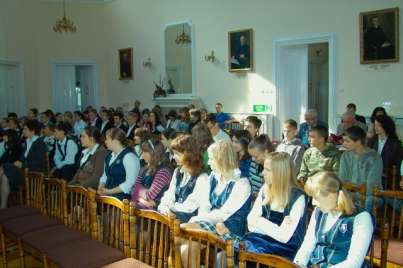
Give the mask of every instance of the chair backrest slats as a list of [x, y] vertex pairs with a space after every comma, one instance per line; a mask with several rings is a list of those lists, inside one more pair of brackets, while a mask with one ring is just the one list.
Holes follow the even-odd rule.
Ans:
[[64, 222], [65, 217], [64, 213], [66, 204], [66, 181], [55, 178], [45, 178], [44, 181], [43, 189], [44, 195], [44, 209], [46, 213], [49, 217], [57, 219]]
[[348, 182], [343, 182], [343, 187], [352, 194], [353, 200], [358, 201], [354, 199], [358, 198], [357, 197], [358, 194], [360, 198], [359, 203], [362, 208], [365, 208], [366, 202], [366, 192], [367, 194], [366, 184], [355, 184]]
[[26, 201], [27, 205], [31, 207], [36, 208], [44, 212], [43, 196], [44, 174], [39, 172], [28, 172], [26, 169], [25, 174], [25, 187]]

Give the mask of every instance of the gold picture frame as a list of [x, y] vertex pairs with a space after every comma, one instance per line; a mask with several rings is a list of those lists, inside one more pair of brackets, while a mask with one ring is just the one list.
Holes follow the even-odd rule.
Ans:
[[125, 48], [123, 49], [119, 49], [119, 79], [122, 80], [132, 80], [133, 78], [133, 48]]
[[361, 12], [359, 20], [360, 34], [360, 64], [375, 64], [399, 62], [399, 7], [366, 12]]
[[245, 29], [241, 30], [232, 31], [228, 32], [228, 60], [229, 72], [249, 72], [254, 70], [253, 35], [253, 29]]

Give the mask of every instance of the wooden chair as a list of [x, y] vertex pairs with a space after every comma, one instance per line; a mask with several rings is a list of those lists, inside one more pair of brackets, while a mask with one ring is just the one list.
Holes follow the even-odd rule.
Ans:
[[169, 266], [169, 261], [172, 262], [173, 246], [173, 237], [172, 235], [173, 231], [172, 227], [173, 223], [173, 219], [164, 216], [155, 211], [149, 210], [136, 210], [135, 205], [132, 201], [130, 204], [130, 257], [137, 259], [151, 266], [160, 268]]
[[377, 223], [377, 232], [380, 236], [380, 239], [375, 239], [374, 246], [371, 252], [371, 261], [374, 257], [380, 259], [381, 267], [386, 267], [387, 263], [393, 263], [403, 266], [403, 256], [402, 258], [403, 247], [403, 191], [380, 190], [378, 187], [375, 187], [373, 193], [373, 207], [372, 211]]
[[240, 244], [239, 261], [239, 268], [246, 268], [248, 263], [249, 264], [255, 264], [255, 268], [260, 268], [262, 264], [264, 267], [273, 268], [294, 268], [298, 267], [298, 266], [286, 259], [282, 257], [269, 254], [263, 254], [253, 253], [245, 251], [245, 247], [243, 243]]
[[96, 232], [92, 229], [94, 226], [90, 224], [90, 219], [91, 209], [96, 208], [95, 199], [96, 192], [93, 190], [87, 190], [86, 188], [79, 186], [67, 186], [66, 191], [66, 205], [64, 208], [64, 223], [69, 227], [82, 232], [90, 234], [95, 239], [94, 232]]
[[193, 259], [196, 267], [200, 268], [203, 263], [205, 268], [210, 266], [217, 267], [216, 259], [219, 253], [226, 253], [221, 255], [221, 268], [227, 267], [230, 268], [234, 267], [233, 241], [225, 241], [216, 235], [210, 232], [202, 230], [180, 228], [180, 221], [175, 219], [174, 228], [174, 243], [175, 253], [174, 260], [175, 268], [182, 268], [181, 249], [181, 245], [187, 245], [189, 248], [186, 261], [187, 267], [193, 267]]
[[96, 204], [96, 210], [92, 206], [91, 213], [91, 224], [93, 225], [92, 232], [92, 237], [102, 242], [107, 245], [123, 251], [126, 257], [130, 257], [129, 218], [129, 201], [127, 200], [122, 201], [114, 197], [108, 196], [96, 196], [95, 200]]
[[[355, 203], [358, 203], [362, 206], [360, 207], [365, 208], [366, 202], [366, 195], [367, 193], [366, 184], [354, 184], [350, 182], [343, 182], [343, 187], [352, 194], [353, 199]], [[359, 202], [356, 200], [357, 196], [360, 196], [360, 198]]]

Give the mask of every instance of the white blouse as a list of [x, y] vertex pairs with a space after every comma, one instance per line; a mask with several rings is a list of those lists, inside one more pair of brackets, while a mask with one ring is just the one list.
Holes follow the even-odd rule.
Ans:
[[[346, 260], [331, 267], [334, 268], [352, 268], [361, 267], [365, 258], [368, 249], [371, 242], [372, 234], [374, 229], [371, 217], [369, 213], [364, 211], [354, 217], [353, 232], [350, 246]], [[316, 221], [315, 215], [319, 208], [315, 208], [312, 214], [304, 240], [294, 259], [294, 262], [302, 267], [306, 267], [315, 248], [317, 242], [315, 233]], [[324, 222], [323, 232], [329, 231], [337, 221], [341, 214], [342, 213], [333, 214], [329, 213]]]
[[183, 203], [178, 203], [175, 199], [175, 195], [177, 180], [177, 172], [184, 173], [182, 181], [180, 183], [180, 187], [185, 186], [189, 181], [191, 177], [190, 174], [184, 172], [183, 169], [176, 168], [173, 174], [173, 176], [168, 189], [164, 194], [158, 207], [158, 211], [163, 214], [166, 214], [170, 211], [176, 212], [177, 211], [187, 213], [191, 213], [198, 209], [200, 205], [200, 193], [202, 190], [202, 185], [207, 183], [209, 176], [205, 173], [200, 174], [197, 179], [192, 193], [187, 197]]
[[[278, 241], [282, 243], [286, 243], [290, 240], [294, 233], [296, 229], [301, 218], [304, 214], [305, 210], [305, 197], [302, 195], [295, 201], [290, 211], [290, 214], [284, 218], [283, 222], [279, 225], [275, 224], [262, 216], [263, 194], [264, 185], [260, 190], [254, 204], [252, 209], [247, 218], [249, 231], [258, 233], [269, 236]], [[271, 211], [283, 212], [285, 210], [280, 208], [274, 201], [271, 205]]]
[[208, 222], [214, 225], [221, 222], [224, 222], [241, 208], [251, 195], [251, 187], [248, 178], [240, 178], [241, 171], [237, 168], [234, 173], [234, 178], [227, 181], [217, 180], [217, 184], [214, 191], [217, 195], [223, 192], [228, 184], [232, 181], [236, 181], [229, 196], [223, 205], [218, 209], [212, 209], [212, 205], [210, 203], [210, 182], [213, 178], [213, 176], [219, 177], [212, 172], [209, 178], [206, 182], [201, 185], [201, 190], [199, 194], [201, 199], [201, 204], [198, 211], [198, 215], [191, 218], [189, 222], [193, 222], [204, 221]]

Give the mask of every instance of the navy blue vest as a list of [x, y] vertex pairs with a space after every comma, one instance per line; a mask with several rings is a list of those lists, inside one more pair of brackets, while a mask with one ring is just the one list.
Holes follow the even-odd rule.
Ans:
[[[154, 180], [155, 174], [161, 170], [163, 169], [167, 169], [167, 168], [160, 166], [154, 174], [154, 175], [149, 174], [146, 170], [143, 176], [143, 186], [148, 189], [150, 188]], [[166, 185], [158, 194], [153, 201], [158, 205], [159, 204], [164, 193], [169, 187], [169, 185]]]
[[[246, 228], [246, 222], [247, 216], [250, 211], [251, 206], [252, 196], [249, 197], [242, 207], [227, 219], [224, 223], [226, 227], [230, 230], [230, 232], [235, 234], [239, 236], [243, 236], [245, 232]], [[212, 207], [211, 210], [221, 208], [226, 201], [230, 195], [235, 184], [235, 181], [232, 181], [227, 184], [225, 188], [221, 193], [217, 195], [214, 191], [217, 185], [217, 179], [213, 176], [210, 182], [210, 193], [209, 197], [210, 203]]]
[[80, 149], [77, 143], [74, 139], [70, 138], [67, 135], [66, 137], [66, 141], [64, 145], [64, 148], [62, 149], [60, 144], [57, 140], [56, 144], [56, 148], [59, 152], [62, 157], [61, 161], [64, 161], [67, 155], [67, 149], [68, 143], [70, 140], [74, 142], [76, 145], [78, 150], [77, 151], [76, 155], [74, 156], [75, 160], [75, 163], [70, 165], [78, 166], [77, 167], [79, 166], [80, 154]]
[[[297, 199], [302, 195], [305, 196], [304, 190], [294, 187], [293, 187], [291, 191], [290, 197], [288, 203], [285, 208], [283, 212], [271, 211], [270, 204], [264, 205], [262, 207], [262, 216], [274, 223], [280, 226], [285, 217], [289, 215], [292, 208]], [[305, 233], [306, 217], [306, 207], [305, 207], [303, 216], [301, 217], [296, 229], [293, 235], [289, 241], [283, 245], [290, 253], [289, 255], [295, 255], [302, 243], [304, 238]], [[263, 200], [265, 198], [262, 194]], [[306, 196], [304, 200], [307, 200]]]
[[318, 267], [326, 267], [337, 264], [345, 260], [347, 257], [351, 242], [353, 231], [354, 220], [356, 216], [364, 210], [359, 210], [352, 215], [348, 216], [341, 216], [331, 228], [331, 229], [324, 233], [323, 230], [324, 223], [328, 214], [324, 214], [318, 208], [315, 215], [316, 221], [315, 233], [317, 241], [315, 249], [311, 255], [310, 264], [313, 265], [318, 265]]
[[[129, 150], [131, 149], [125, 148], [118, 156], [111, 165], [109, 165], [112, 155], [112, 153], [110, 153], [106, 156], [105, 161], [105, 170], [107, 178], [106, 185], [105, 183], [105, 188], [110, 189], [114, 188], [118, 186], [126, 180], [126, 173], [125, 168], [123, 164], [123, 159], [126, 154], [131, 153], [133, 153]], [[127, 194], [122, 192], [117, 194], [111, 195], [121, 200], [126, 199], [130, 200], [130, 194]]]
[[[194, 176], [191, 176], [187, 184], [182, 187], [180, 187], [181, 182], [183, 179], [184, 174], [182, 173], [178, 170], [176, 174], [176, 179], [175, 198], [176, 202], [181, 203], [183, 203], [193, 191], [198, 177], [198, 175]], [[180, 220], [181, 223], [185, 223], [189, 221], [191, 217], [197, 215], [197, 210], [192, 213], [188, 213], [177, 211], [175, 212], [176, 218]]]

